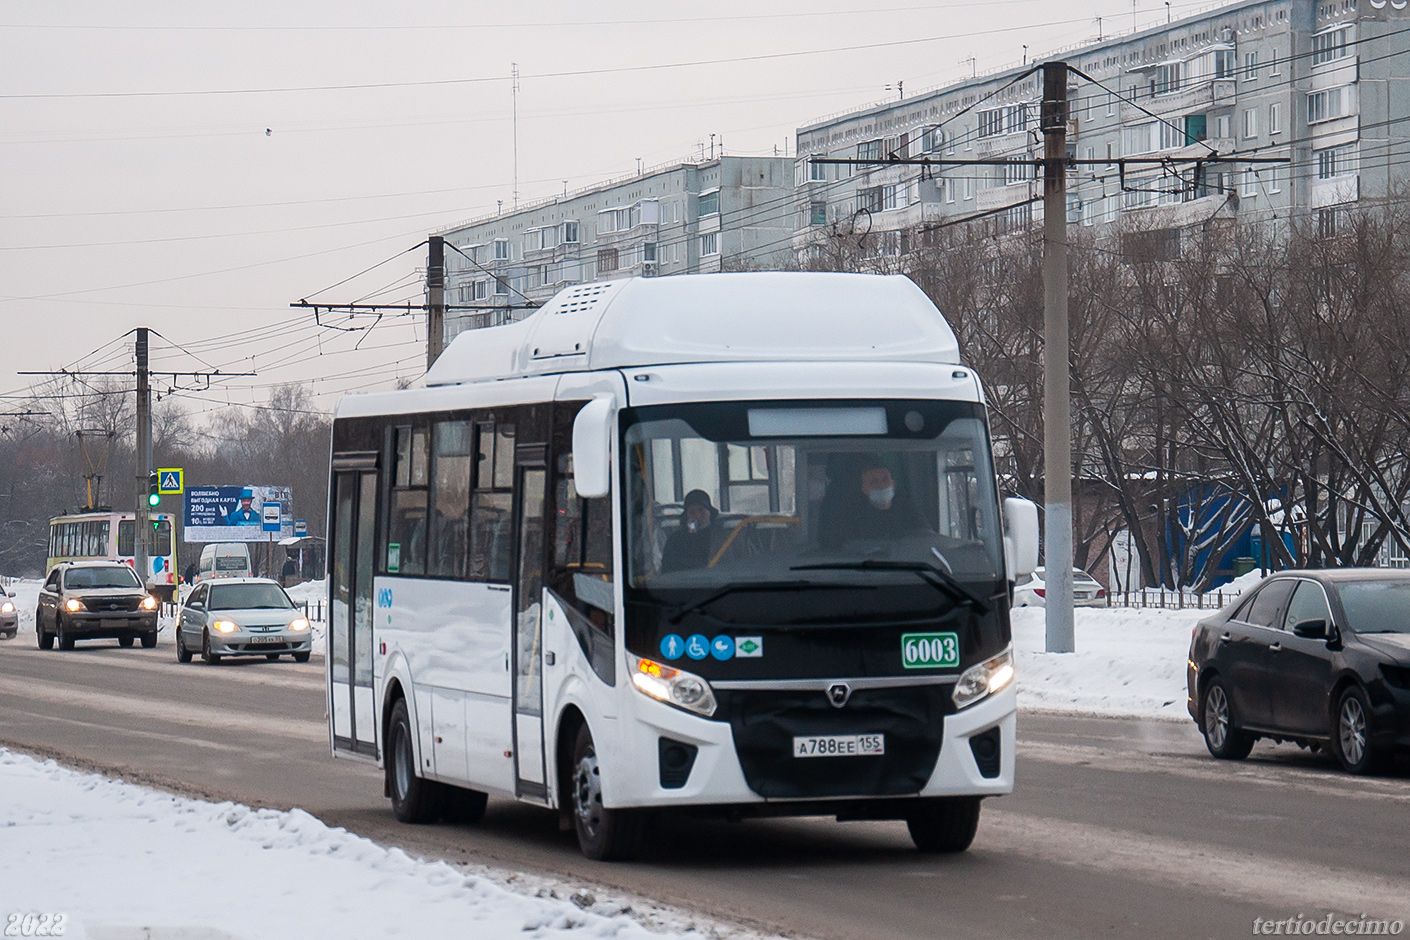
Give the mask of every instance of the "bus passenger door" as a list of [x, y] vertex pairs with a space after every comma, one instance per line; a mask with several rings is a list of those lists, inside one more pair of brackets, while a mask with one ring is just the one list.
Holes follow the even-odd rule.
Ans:
[[539, 447], [528, 450], [537, 457], [526, 462], [524, 450], [520, 450], [517, 482], [518, 500], [516, 571], [514, 585], [514, 711], [516, 794], [546, 800], [542, 673], [542, 640], [541, 617], [543, 576], [546, 469]]
[[373, 562], [377, 484], [376, 469], [339, 469], [335, 476], [333, 551], [331, 570], [329, 642], [329, 706], [332, 722], [334, 751], [375, 758], [378, 752], [373, 697], [372, 631], [373, 603]]

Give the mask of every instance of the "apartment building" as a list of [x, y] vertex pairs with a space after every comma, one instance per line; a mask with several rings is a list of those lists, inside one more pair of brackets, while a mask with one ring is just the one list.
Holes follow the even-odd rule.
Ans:
[[[1249, 0], [1132, 34], [1086, 44], [1057, 55], [1086, 75], [1070, 77], [1069, 153], [1080, 160], [1169, 157], [1171, 166], [1081, 165], [1070, 177], [1068, 221], [1088, 226], [1122, 222], [1140, 229], [1177, 229], [1217, 219], [1268, 221], [1311, 212], [1323, 226], [1334, 230], [1340, 209], [1383, 196], [1407, 179], [1403, 157], [1410, 133], [1410, 6], [1403, 0]], [[1015, 68], [808, 124], [797, 131], [795, 250], [806, 254], [828, 233], [866, 229], [881, 252], [904, 253], [913, 234], [939, 222], [984, 215], [1009, 228], [1041, 219], [1041, 182], [1031, 161], [1043, 155], [1038, 123], [1042, 76]], [[913, 166], [844, 167], [812, 163], [813, 156], [885, 160], [889, 156], [1011, 160], [1013, 165], [929, 169]], [[1215, 152], [1287, 158], [1288, 165], [1208, 165], [1198, 174], [1188, 158]]]
[[[703, 273], [731, 269], [774, 266], [790, 257], [792, 234], [792, 157], [721, 156], [694, 162], [679, 162], [456, 225], [439, 232], [446, 240], [446, 341], [465, 329], [498, 324], [524, 316], [531, 308], [570, 284], [626, 277]], [[486, 309], [456, 310], [457, 304]]]

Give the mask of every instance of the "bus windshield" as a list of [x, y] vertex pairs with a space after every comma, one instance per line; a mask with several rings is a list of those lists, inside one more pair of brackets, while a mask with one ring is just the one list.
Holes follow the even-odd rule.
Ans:
[[705, 589], [751, 582], [856, 582], [867, 567], [936, 568], [962, 582], [992, 582], [1002, 576], [1002, 541], [998, 526], [995, 478], [980, 404], [936, 401], [701, 403], [636, 408], [625, 411], [626, 531], [630, 586], [645, 589]]

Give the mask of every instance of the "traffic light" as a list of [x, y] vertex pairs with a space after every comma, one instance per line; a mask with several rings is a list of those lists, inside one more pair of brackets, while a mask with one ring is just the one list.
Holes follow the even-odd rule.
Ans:
[[148, 479], [148, 502], [150, 507], [155, 507], [160, 504], [159, 481], [159, 475], [155, 472], [150, 472]]

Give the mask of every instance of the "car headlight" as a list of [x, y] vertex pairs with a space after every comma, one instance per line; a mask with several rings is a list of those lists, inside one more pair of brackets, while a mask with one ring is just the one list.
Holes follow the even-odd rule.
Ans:
[[1013, 658], [1011, 649], [1006, 649], [999, 654], [966, 670], [960, 677], [952, 694], [956, 707], [962, 709], [979, 701], [986, 697], [999, 691], [1009, 684], [1014, 678]]
[[7, 613], [11, 613], [15, 611], [15, 607], [13, 603], [9, 601], [6, 601], [0, 604], [0, 612]]
[[159, 601], [155, 596], [147, 595], [141, 602], [141, 608], [149, 611], [156, 610], [159, 605]]
[[309, 621], [306, 618], [300, 617], [291, 621], [288, 625], [288, 630], [296, 632], [309, 630], [310, 625]]
[[84, 605], [82, 601], [76, 598], [69, 598], [64, 605], [65, 609], [71, 612], [76, 612], [84, 609]]
[[212, 625], [212, 629], [221, 633], [229, 633], [237, 631], [239, 628], [237, 624], [231, 621], [225, 620], [217, 620]]
[[645, 695], [694, 713], [709, 717], [715, 712], [717, 704], [709, 684], [702, 678], [681, 670], [649, 660], [633, 657], [632, 684]]

